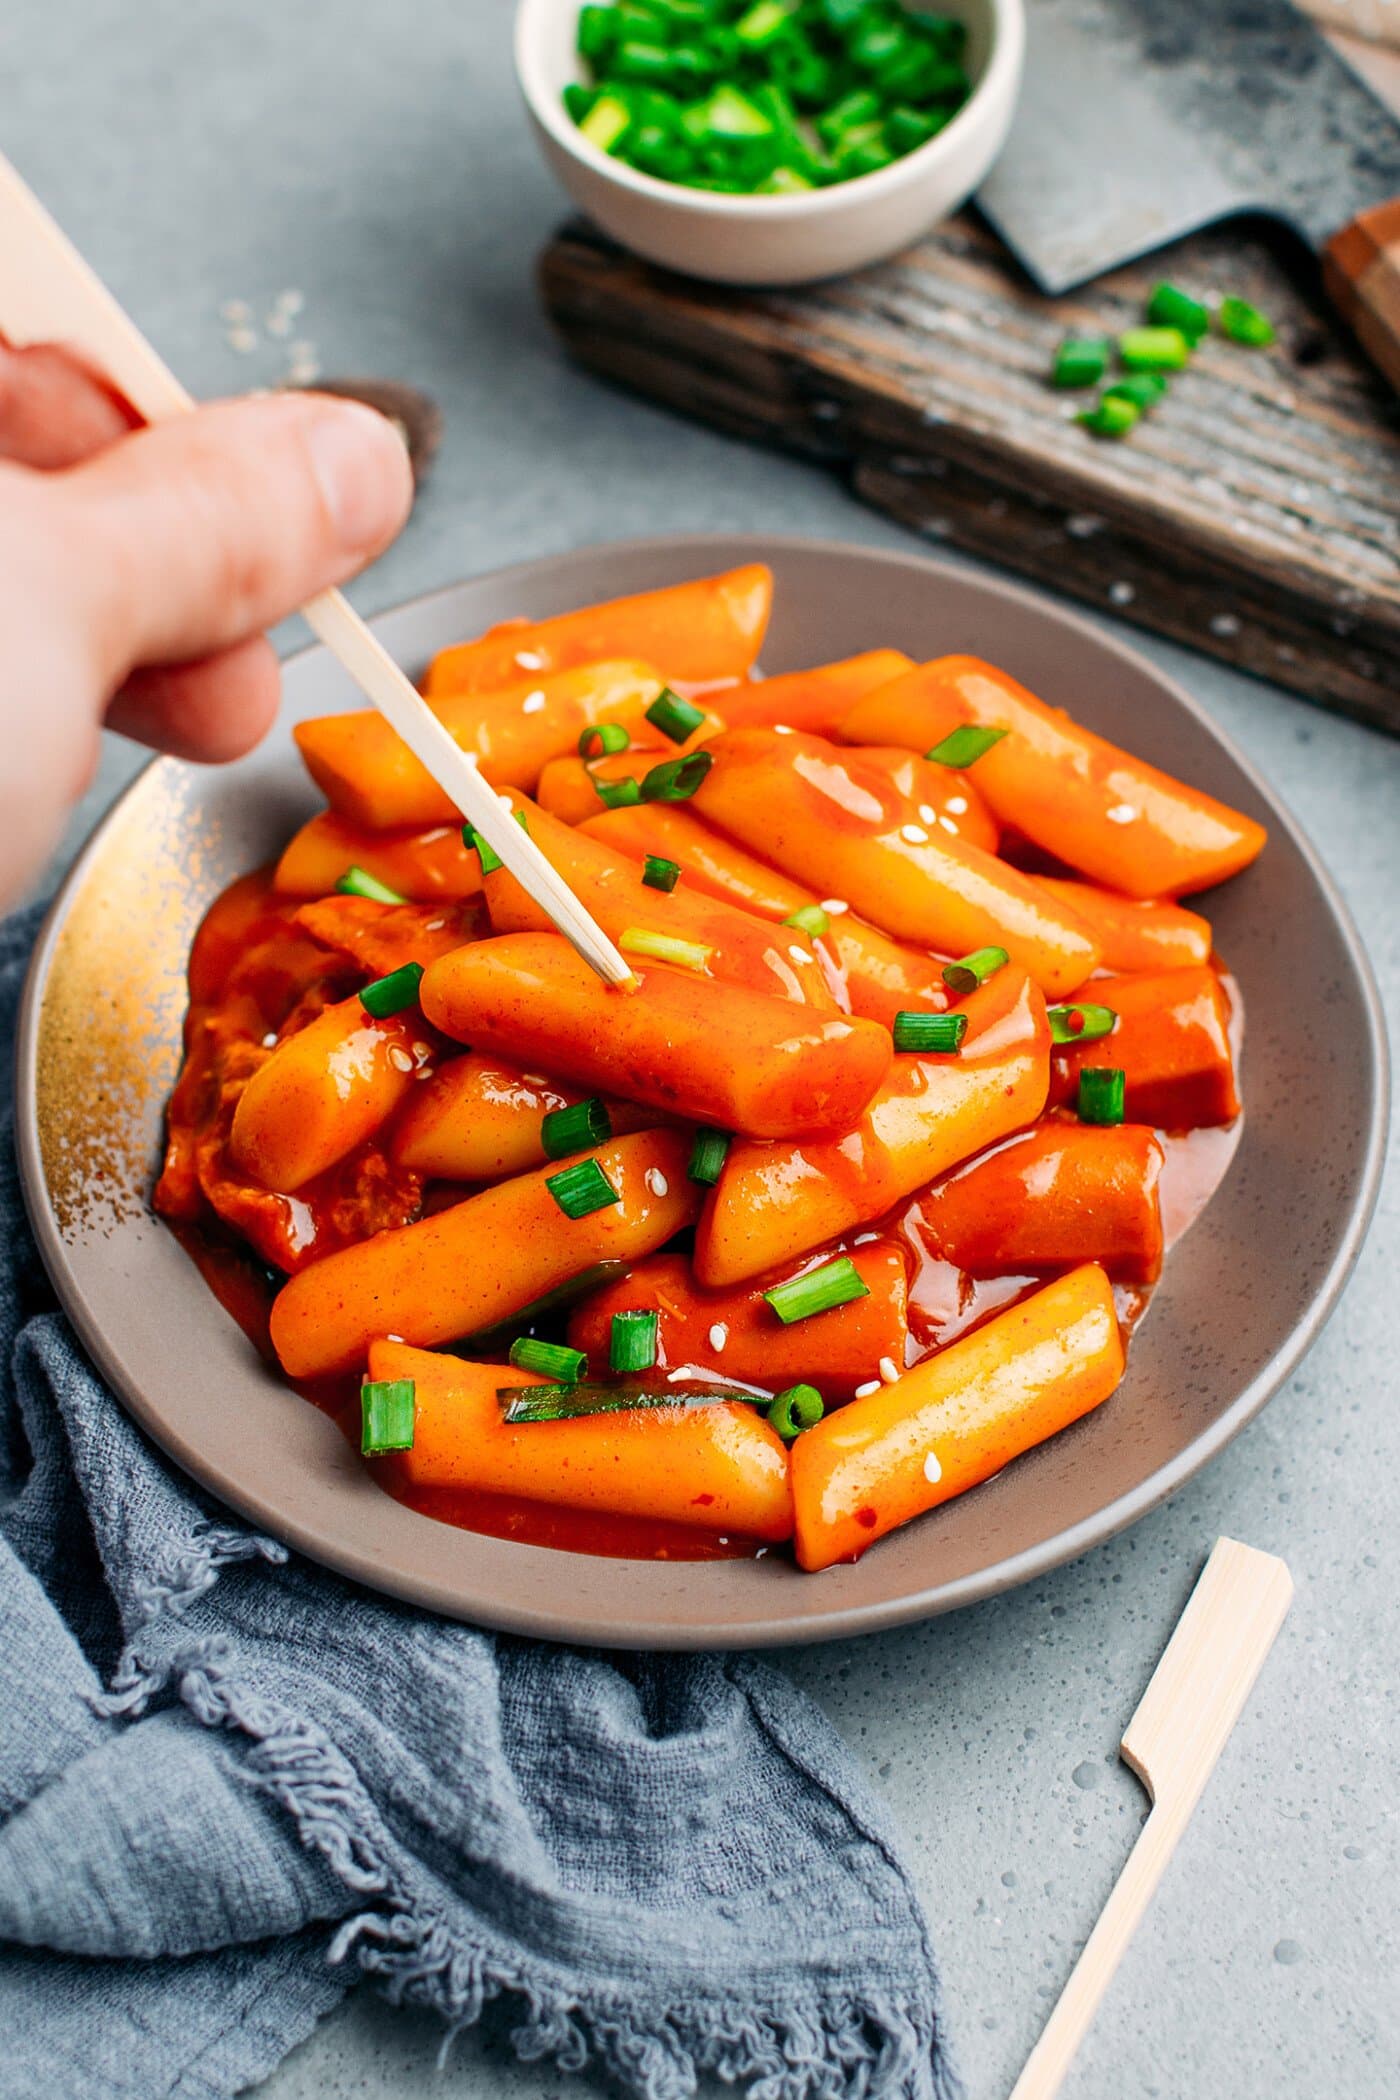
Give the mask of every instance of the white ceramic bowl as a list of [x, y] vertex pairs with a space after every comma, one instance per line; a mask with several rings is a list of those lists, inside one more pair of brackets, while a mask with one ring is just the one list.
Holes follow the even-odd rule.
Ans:
[[562, 89], [585, 75], [575, 47], [580, 0], [520, 0], [515, 26], [515, 61], [528, 112], [545, 157], [576, 203], [614, 239], [655, 263], [698, 277], [735, 284], [790, 284], [827, 278], [867, 265], [902, 248], [963, 203], [983, 179], [1008, 135], [1020, 81], [1025, 39], [1023, 0], [913, 0], [964, 20], [968, 34], [968, 70], [975, 86], [967, 104], [937, 137], [879, 172], [798, 196], [748, 197], [688, 188], [643, 175], [585, 140], [563, 106]]

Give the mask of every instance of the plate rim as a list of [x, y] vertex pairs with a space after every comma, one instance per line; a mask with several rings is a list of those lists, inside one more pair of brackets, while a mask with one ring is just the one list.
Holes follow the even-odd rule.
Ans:
[[[1132, 1488], [1078, 1523], [972, 1573], [874, 1603], [844, 1605], [795, 1619], [779, 1615], [735, 1626], [637, 1621], [625, 1634], [558, 1613], [515, 1607], [508, 1595], [464, 1603], [454, 1586], [370, 1567], [354, 1547], [289, 1518], [260, 1494], [241, 1495], [201, 1472], [198, 1452], [167, 1432], [143, 1392], [130, 1392], [80, 1291], [67, 1289], [66, 1250], [48, 1195], [38, 1136], [35, 1093], [39, 1028], [52, 953], [68, 907], [100, 846], [152, 769], [168, 762], [157, 752], [132, 776], [83, 841], [45, 911], [22, 987], [15, 1037], [15, 1137], [22, 1199], [50, 1284], [85, 1349], [123, 1409], [200, 1490], [331, 1572], [383, 1594], [511, 1635], [675, 1652], [798, 1646], [890, 1630], [1000, 1595], [1064, 1565], [1148, 1515], [1220, 1454], [1297, 1369], [1331, 1317], [1359, 1256], [1380, 1195], [1390, 1118], [1391, 1078], [1388, 1036], [1378, 984], [1350, 909], [1320, 854], [1286, 804], [1249, 757], [1173, 674], [1051, 594], [912, 548], [907, 551], [797, 534], [720, 532], [650, 534], [533, 557], [417, 593], [368, 615], [370, 627], [432, 606], [472, 584], [502, 588], [605, 558], [621, 563], [661, 550], [724, 551], [727, 562], [814, 553], [906, 570], [910, 567], [1020, 606], [1081, 636], [1137, 672], [1146, 671], [1237, 766], [1286, 831], [1343, 937], [1345, 955], [1360, 989], [1370, 1063], [1374, 1074], [1360, 1175], [1329, 1268], [1281, 1347], [1227, 1408], [1179, 1452]], [[282, 659], [281, 670], [328, 651], [313, 641]]]

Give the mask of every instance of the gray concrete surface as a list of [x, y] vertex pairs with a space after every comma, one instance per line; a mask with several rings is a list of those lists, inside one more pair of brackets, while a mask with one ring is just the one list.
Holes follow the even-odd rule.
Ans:
[[[1299, 1594], [1281, 1643], [1066, 2089], [1073, 2100], [1210, 2095], [1389, 2100], [1400, 2088], [1395, 1819], [1400, 1430], [1395, 1361], [1400, 1220], [1394, 1178], [1344, 1305], [1297, 1378], [1207, 1474], [1131, 1533], [1037, 1586], [931, 1625], [786, 1661], [866, 1760], [905, 1828], [939, 1949], [971, 2100], [1006, 2092], [1132, 1841], [1143, 1804], [1114, 1747], [1206, 1552], [1222, 1530], [1287, 1556]], [[515, 558], [652, 529], [741, 527], [901, 541], [820, 474], [717, 439], [607, 392], [563, 362], [534, 308], [530, 259], [559, 208], [525, 134], [509, 75], [507, 0], [369, 7], [364, 0], [144, 0], [11, 0], [0, 23], [8, 150], [191, 385], [204, 394], [274, 381], [287, 370], [289, 344], [262, 331], [251, 354], [228, 346], [220, 304], [241, 297], [261, 315], [284, 287], [306, 296], [294, 329], [330, 371], [396, 374], [428, 386], [445, 404], [449, 436], [430, 492], [402, 541], [354, 593], [367, 608]], [[1400, 747], [1159, 643], [1141, 645], [1191, 686], [1275, 782], [1332, 863], [1392, 999], [1400, 980]], [[263, 2088], [264, 2100], [404, 2100], [462, 2094], [541, 2100], [567, 2082], [467, 2036], [440, 2074], [432, 2024], [356, 1995]], [[130, 771], [136, 755], [113, 743], [75, 839]]]

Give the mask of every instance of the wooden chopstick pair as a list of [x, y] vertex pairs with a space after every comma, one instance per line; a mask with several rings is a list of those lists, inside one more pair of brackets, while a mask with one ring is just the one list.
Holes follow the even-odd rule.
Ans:
[[[88, 357], [148, 423], [190, 412], [195, 402], [5, 158], [0, 155], [0, 333], [14, 348], [41, 342], [69, 344]], [[625, 983], [632, 974], [620, 952], [504, 805], [340, 591], [324, 591], [301, 609], [308, 623], [460, 810], [594, 970], [608, 983]]]

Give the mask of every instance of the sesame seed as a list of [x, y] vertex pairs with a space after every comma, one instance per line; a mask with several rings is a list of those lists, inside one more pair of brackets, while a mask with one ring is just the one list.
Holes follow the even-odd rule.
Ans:
[[264, 318], [264, 327], [269, 335], [276, 338], [284, 338], [290, 335], [293, 324], [293, 317], [281, 309], [274, 307]]
[[1132, 603], [1136, 596], [1135, 586], [1126, 581], [1116, 581], [1110, 585], [1107, 596], [1113, 605], [1126, 605]]
[[389, 1060], [395, 1069], [403, 1073], [410, 1073], [414, 1068], [414, 1060], [409, 1053], [397, 1045], [392, 1045], [388, 1051]]
[[920, 817], [925, 824], [931, 824], [935, 822], [938, 814], [933, 805], [926, 803], [921, 803], [918, 812]]
[[1132, 804], [1120, 803], [1108, 809], [1105, 813], [1107, 820], [1119, 825], [1125, 825], [1136, 820], [1139, 812]]
[[1242, 625], [1238, 617], [1229, 613], [1220, 613], [1210, 618], [1209, 625], [1210, 632], [1221, 638], [1231, 638], [1239, 634]]
[[789, 735], [796, 733], [790, 725], [778, 723], [773, 725], [774, 734]]
[[288, 288], [279, 292], [274, 301], [274, 307], [290, 316], [295, 316], [303, 310], [305, 303], [304, 295], [298, 288]]
[[728, 1337], [728, 1327], [726, 1323], [716, 1322], [709, 1328], [708, 1335], [710, 1346], [717, 1352], [723, 1351]]
[[549, 1084], [548, 1076], [535, 1073], [523, 1073], [522, 1078], [525, 1083], [538, 1086], [545, 1086]]
[[882, 1381], [877, 1378], [857, 1386], [854, 1390], [854, 1398], [859, 1399], [868, 1397], [880, 1391]]
[[227, 341], [230, 348], [238, 354], [248, 354], [257, 347], [257, 333], [252, 327], [245, 325], [237, 325], [230, 328], [227, 333]]
[[537, 652], [526, 650], [516, 652], [514, 660], [519, 668], [526, 671], [539, 671], [545, 668], [545, 657]]
[[935, 1484], [941, 1480], [943, 1472], [939, 1459], [934, 1451], [930, 1451], [926, 1454], [923, 1466], [924, 1477], [931, 1484]]
[[412, 1046], [412, 1052], [416, 1062], [421, 1064], [430, 1058], [432, 1054], [431, 1046], [427, 1042], [415, 1041]]
[[939, 818], [939, 826], [953, 836], [958, 836], [958, 827], [952, 818], [945, 815]]
[[846, 900], [839, 898], [827, 898], [820, 901], [820, 908], [832, 916], [838, 916], [849, 911], [849, 906]]
[[876, 1242], [880, 1237], [879, 1233], [872, 1231], [856, 1235], [851, 1242], [853, 1247]]
[[888, 1356], [882, 1356], [879, 1361], [879, 1369], [881, 1380], [888, 1385], [898, 1382], [901, 1374], [893, 1359]]
[[219, 308], [220, 318], [227, 324], [232, 325], [247, 322], [251, 316], [251, 310], [245, 299], [233, 298], [223, 302]]
[[531, 715], [539, 713], [546, 707], [547, 697], [543, 690], [535, 690], [528, 694], [522, 702], [522, 714]]
[[384, 1338], [390, 1342], [403, 1345], [404, 1341], [404, 1337], [399, 1334], [389, 1334]]
[[810, 952], [794, 944], [789, 946], [788, 957], [795, 963], [802, 966], [811, 960]]
[[905, 824], [900, 829], [900, 837], [909, 844], [916, 845], [929, 842], [929, 835], [922, 827], [912, 824]]
[[278, 1039], [276, 1032], [270, 1032], [262, 1037], [262, 1047], [267, 1048], [272, 1048], [276, 1046]]
[[946, 809], [949, 814], [960, 815], [967, 813], [969, 804], [966, 798], [960, 795], [948, 797], [946, 804]]
[[644, 1178], [647, 1188], [655, 1195], [662, 1198], [669, 1192], [669, 1181], [663, 1172], [657, 1168], [653, 1167], [646, 1170]]

